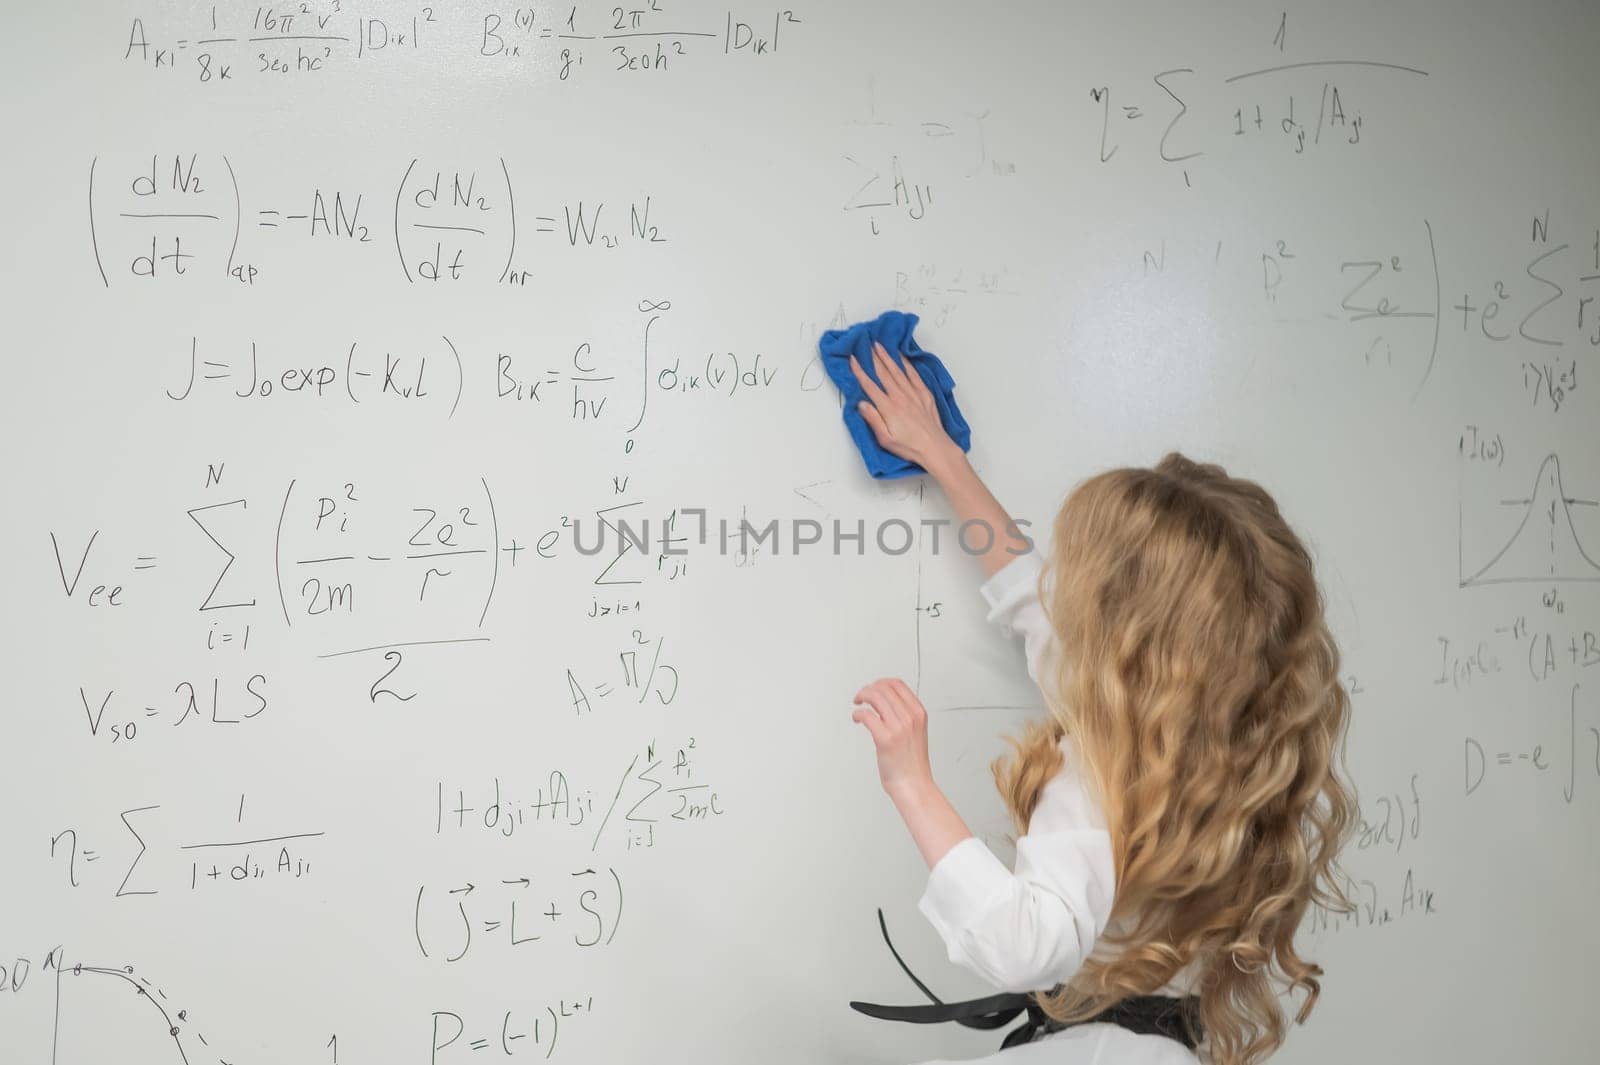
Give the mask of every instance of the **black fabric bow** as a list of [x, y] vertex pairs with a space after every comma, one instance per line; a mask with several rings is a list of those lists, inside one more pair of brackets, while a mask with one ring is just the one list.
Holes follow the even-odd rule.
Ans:
[[1001, 1028], [1026, 1013], [1026, 1020], [1006, 1035], [1000, 1049], [1012, 1048], [1081, 1023], [1113, 1023], [1139, 1034], [1152, 1034], [1174, 1039], [1194, 1051], [1200, 1042], [1200, 1031], [1196, 1016], [1197, 999], [1162, 996], [1138, 996], [1120, 1001], [1108, 1009], [1083, 1021], [1063, 1022], [1048, 1016], [1031, 993], [1004, 993], [958, 1002], [944, 1002], [909, 969], [890, 939], [881, 908], [877, 912], [882, 937], [899, 966], [930, 1001], [930, 1005], [896, 1006], [850, 1001], [851, 1008], [874, 1018], [924, 1024], [954, 1021], [968, 1028], [987, 1030]]

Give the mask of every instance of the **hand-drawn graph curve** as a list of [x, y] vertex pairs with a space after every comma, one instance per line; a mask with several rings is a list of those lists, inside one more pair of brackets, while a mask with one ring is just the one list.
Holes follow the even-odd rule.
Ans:
[[[1600, 566], [1594, 554], [1586, 548], [1572, 513], [1574, 507], [1595, 507], [1598, 501], [1569, 496], [1564, 487], [1559, 457], [1552, 453], [1543, 459], [1527, 497], [1502, 500], [1501, 506], [1521, 508], [1521, 517], [1513, 533], [1485, 563], [1470, 573], [1466, 570], [1464, 546], [1458, 555], [1460, 587], [1507, 583], [1600, 582]], [[1458, 513], [1458, 544], [1464, 545], [1464, 533]]]
[[181, 1065], [199, 1065], [212, 1060], [204, 1036], [191, 1027], [187, 1013], [170, 1001], [163, 990], [130, 967], [116, 968], [78, 964], [57, 968], [55, 1014], [50, 1065], [88, 1065], [106, 1060], [106, 1052], [114, 1049], [120, 1060]]

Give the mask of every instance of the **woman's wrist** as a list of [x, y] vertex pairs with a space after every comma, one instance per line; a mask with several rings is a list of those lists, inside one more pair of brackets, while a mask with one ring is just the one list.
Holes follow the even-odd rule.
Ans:
[[890, 796], [930, 870], [955, 846], [972, 834], [960, 816], [929, 775], [898, 783], [889, 789]]
[[892, 783], [885, 789], [892, 802], [904, 816], [928, 809], [944, 796], [931, 776], [920, 776]]
[[933, 478], [946, 490], [951, 482], [965, 475], [972, 475], [972, 469], [966, 455], [954, 441], [947, 440], [936, 452], [930, 455], [924, 467]]

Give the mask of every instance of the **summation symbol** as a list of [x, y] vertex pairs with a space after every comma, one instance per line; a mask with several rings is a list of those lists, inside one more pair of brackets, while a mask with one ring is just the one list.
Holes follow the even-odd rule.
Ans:
[[219, 541], [214, 533], [201, 519], [200, 515], [206, 512], [233, 507], [248, 508], [247, 500], [237, 499], [225, 503], [213, 504], [189, 509], [186, 513], [194, 523], [205, 535], [210, 542], [226, 555], [227, 559], [218, 574], [216, 581], [199, 609], [203, 611], [235, 607], [256, 605], [255, 598], [237, 602], [213, 602], [230, 569], [238, 557]]

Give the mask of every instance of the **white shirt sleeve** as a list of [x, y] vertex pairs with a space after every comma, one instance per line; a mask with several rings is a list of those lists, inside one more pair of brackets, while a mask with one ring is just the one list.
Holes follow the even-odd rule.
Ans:
[[[919, 907], [945, 943], [950, 960], [972, 970], [1004, 991], [1044, 990], [1068, 979], [1082, 964], [1105, 929], [1112, 908], [1115, 874], [1110, 840], [1102, 813], [1086, 789], [1073, 745], [1063, 739], [1063, 769], [1045, 786], [1025, 834], [1017, 840], [1015, 869], [1009, 870], [979, 838], [967, 838], [947, 852], [931, 870]], [[989, 619], [1024, 639], [1030, 674], [1036, 677], [1054, 637], [1037, 595], [1040, 565], [1033, 553], [1011, 561], [982, 587], [991, 608]]]
[[1013, 558], [979, 588], [989, 607], [988, 620], [1010, 634], [1022, 638], [1029, 675], [1037, 685], [1041, 685], [1041, 670], [1046, 664], [1047, 654], [1054, 641], [1054, 633], [1039, 597], [1039, 585], [1043, 568], [1037, 550]]

